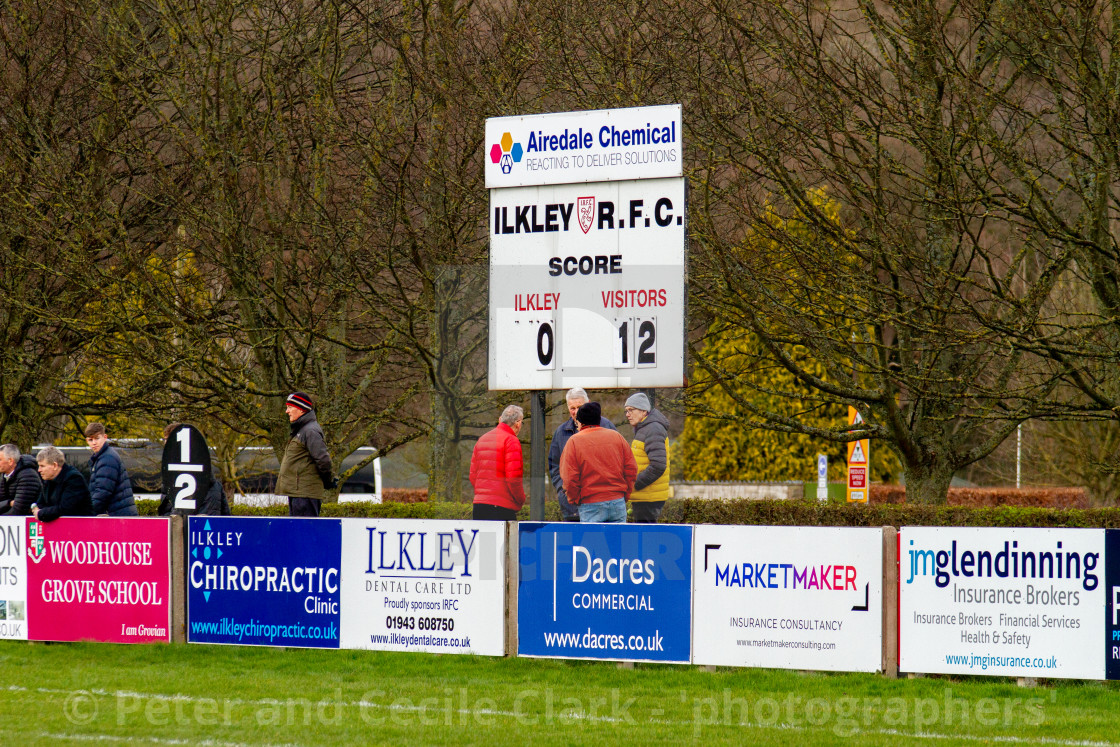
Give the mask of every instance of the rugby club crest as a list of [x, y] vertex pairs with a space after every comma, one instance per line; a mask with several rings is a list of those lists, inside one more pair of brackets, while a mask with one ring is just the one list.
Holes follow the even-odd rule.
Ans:
[[579, 197], [577, 200], [577, 212], [580, 227], [585, 235], [589, 231], [593, 224], [595, 212], [595, 203], [596, 199], [593, 195], [588, 197]]

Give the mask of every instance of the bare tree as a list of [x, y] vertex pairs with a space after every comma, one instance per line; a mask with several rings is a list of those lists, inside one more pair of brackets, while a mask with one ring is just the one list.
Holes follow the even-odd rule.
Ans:
[[[701, 110], [692, 131], [702, 145], [693, 200], [695, 298], [705, 315], [748, 329], [764, 341], [768, 357], [793, 373], [800, 385], [786, 396], [854, 405], [864, 417], [862, 427], [813, 428], [794, 417], [757, 408], [745, 425], [845, 440], [871, 436], [898, 453], [913, 500], [941, 502], [954, 472], [988, 454], [1024, 419], [1084, 409], [1059, 386], [1069, 370], [1015, 340], [1041, 338], [1062, 318], [1054, 290], [1071, 266], [1070, 246], [1056, 245], [1000, 201], [1012, 176], [992, 138], [1013, 142], [1024, 134], [1020, 122], [999, 124], [993, 97], [1017, 80], [1005, 57], [984, 55], [984, 23], [959, 12], [953, 4], [857, 2], [822, 9], [811, 3], [729, 5], [711, 1], [690, 28]], [[752, 403], [719, 366], [696, 348], [697, 361], [749, 410]], [[827, 373], [818, 376], [790, 353], [801, 345]], [[787, 231], [790, 220], [804, 228]]]
[[161, 371], [137, 369], [126, 393], [91, 387], [77, 373], [113, 356], [109, 341], [130, 321], [115, 313], [133, 296], [129, 269], [142, 264], [166, 236], [188, 172], [168, 145], [155, 102], [171, 66], [169, 59], [153, 60], [146, 52], [165, 43], [156, 28], [126, 7], [74, 2], [27, 2], [0, 9], [0, 212], [5, 216], [0, 235], [0, 389], [0, 437], [27, 446], [41, 435], [50, 419], [137, 409], [166, 380]]

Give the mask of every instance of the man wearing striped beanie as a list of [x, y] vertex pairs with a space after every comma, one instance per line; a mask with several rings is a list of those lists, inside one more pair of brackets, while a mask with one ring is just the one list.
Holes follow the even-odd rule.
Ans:
[[332, 462], [326, 446], [323, 432], [317, 420], [312, 399], [304, 392], [294, 392], [287, 397], [285, 407], [291, 426], [291, 436], [281, 460], [279, 474], [276, 485], [276, 493], [288, 496], [290, 516], [318, 517], [320, 513], [323, 493], [337, 487], [338, 483], [332, 476]]

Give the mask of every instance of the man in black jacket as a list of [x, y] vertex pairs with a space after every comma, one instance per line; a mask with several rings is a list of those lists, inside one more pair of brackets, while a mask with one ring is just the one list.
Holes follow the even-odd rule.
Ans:
[[38, 500], [43, 484], [36, 469], [36, 460], [29, 455], [21, 455], [19, 448], [12, 444], [5, 444], [0, 447], [0, 501], [0, 515], [22, 516], [31, 514], [31, 506]]
[[59, 449], [53, 446], [47, 446], [37, 453], [38, 471], [43, 480], [44, 492], [31, 513], [42, 522], [50, 522], [62, 516], [90, 516], [92, 512], [90, 492], [85, 479], [79, 471], [65, 462], [65, 457]]

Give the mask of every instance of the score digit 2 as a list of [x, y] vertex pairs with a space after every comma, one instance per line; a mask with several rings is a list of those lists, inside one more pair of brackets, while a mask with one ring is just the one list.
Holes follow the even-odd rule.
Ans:
[[656, 341], [657, 331], [656, 317], [634, 318], [635, 338], [635, 347], [636, 367], [641, 368], [651, 368], [656, 367], [657, 363], [656, 355], [657, 351]]

